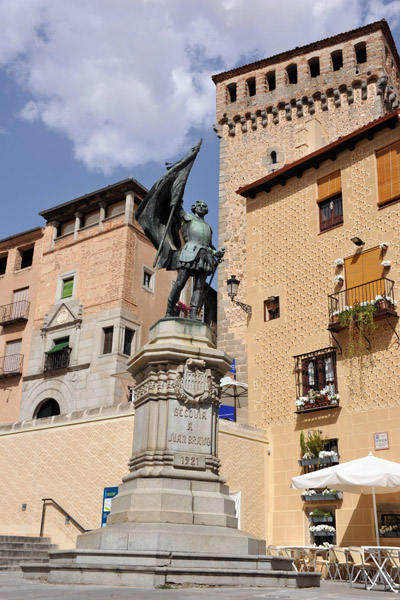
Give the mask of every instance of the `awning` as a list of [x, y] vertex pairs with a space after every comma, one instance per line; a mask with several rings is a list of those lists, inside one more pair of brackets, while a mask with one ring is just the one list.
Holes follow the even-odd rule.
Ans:
[[69, 342], [65, 342], [63, 343], [57, 344], [52, 348], [48, 351], [44, 353], [49, 354], [50, 354], [61, 351], [62, 350], [68, 347], [69, 347]]

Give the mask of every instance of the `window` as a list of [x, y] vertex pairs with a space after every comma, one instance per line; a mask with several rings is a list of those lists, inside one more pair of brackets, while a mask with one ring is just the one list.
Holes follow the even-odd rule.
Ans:
[[341, 186], [341, 177], [340, 170], [325, 177], [318, 180], [318, 200], [320, 220], [320, 232], [325, 231], [343, 223], [343, 208]]
[[249, 96], [253, 96], [256, 95], [256, 82], [255, 78], [251, 78], [247, 80], [247, 84], [248, 94]]
[[310, 75], [312, 78], [317, 77], [320, 75], [320, 68], [319, 57], [314, 57], [308, 61], [309, 65]]
[[271, 159], [271, 164], [277, 164], [277, 155], [276, 151], [272, 151], [270, 155]]
[[266, 300], [265, 299], [264, 306], [264, 322], [276, 319], [280, 317], [280, 313], [279, 296], [272, 296]]
[[2, 275], [6, 273], [6, 269], [7, 265], [8, 254], [6, 254], [0, 257], [0, 275]]
[[297, 363], [296, 373], [297, 375], [297, 395], [305, 397], [312, 390], [318, 392], [326, 388], [332, 394], [338, 393], [336, 366], [336, 353], [334, 348], [327, 348], [321, 350], [302, 355], [296, 357]]
[[13, 291], [13, 303], [12, 301], [10, 316], [11, 320], [22, 320], [27, 318], [28, 314], [29, 304], [28, 300], [29, 294], [29, 287]]
[[53, 341], [53, 347], [45, 353], [44, 371], [49, 371], [68, 367], [71, 349], [69, 346], [69, 338], [67, 335], [66, 337], [55, 339]]
[[237, 99], [237, 87], [236, 83], [232, 83], [227, 86], [229, 100], [231, 103], [236, 101]]
[[378, 190], [378, 206], [382, 206], [398, 200], [400, 197], [400, 143], [399, 141], [376, 152], [377, 164]]
[[123, 354], [130, 356], [131, 354], [132, 348], [132, 344], [134, 337], [134, 331], [130, 329], [126, 328], [125, 327], [124, 333]]
[[360, 42], [354, 46], [354, 48], [356, 56], [356, 63], [359, 64], [366, 63], [367, 61], [367, 56], [366, 43], [364, 42]]
[[297, 66], [296, 64], [292, 64], [287, 67], [286, 72], [287, 70], [288, 83], [291, 84], [297, 84], [298, 80], [297, 73]]
[[85, 214], [84, 219], [84, 227], [85, 227], [98, 224], [100, 219], [100, 210], [96, 210]]
[[28, 268], [32, 265], [33, 259], [34, 250], [34, 246], [18, 249], [17, 256], [16, 266], [16, 270]]
[[60, 415], [60, 408], [58, 403], [54, 399], [50, 398], [45, 400], [38, 408], [36, 413], [37, 414], [33, 417], [37, 419]]
[[113, 326], [103, 328], [103, 354], [108, 354], [112, 352], [113, 340]]
[[143, 267], [142, 282], [142, 287], [149, 291], [154, 291], [154, 272], [149, 269], [145, 267]]
[[61, 297], [62, 299], [72, 297], [73, 295], [74, 277], [69, 277], [67, 278], [62, 280], [62, 288]]
[[125, 212], [125, 200], [121, 200], [121, 201], [111, 204], [107, 207], [107, 217], [112, 217], [126, 213]]
[[341, 69], [343, 66], [343, 57], [342, 50], [337, 50], [333, 52], [332, 52], [331, 56], [333, 71], [337, 71]]
[[275, 71], [270, 71], [272, 72], [267, 73], [266, 78], [266, 82], [268, 91], [272, 91], [276, 89], [276, 78]]
[[73, 233], [75, 229], [75, 220], [71, 220], [64, 223], [60, 224], [57, 231], [57, 235], [60, 237], [69, 234]]

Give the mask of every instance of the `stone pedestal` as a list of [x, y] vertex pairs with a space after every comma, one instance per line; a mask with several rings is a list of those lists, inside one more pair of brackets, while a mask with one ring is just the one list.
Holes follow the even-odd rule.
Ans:
[[78, 536], [76, 550], [52, 553], [49, 567], [33, 569], [28, 565], [23, 569], [25, 576], [30, 577], [47, 572], [49, 581], [58, 582], [117, 584], [143, 586], [164, 584], [259, 585], [309, 585], [319, 585], [319, 576], [306, 577], [294, 571], [290, 559], [265, 557], [265, 542], [238, 530], [233, 501], [225, 482], [219, 474], [218, 437], [219, 380], [230, 368], [231, 358], [213, 346], [211, 329], [201, 322], [184, 319], [165, 318], [159, 321], [150, 330], [149, 342], [130, 361], [128, 369], [136, 380], [133, 449], [129, 464], [129, 473], [124, 477], [117, 496], [113, 500], [107, 526]]

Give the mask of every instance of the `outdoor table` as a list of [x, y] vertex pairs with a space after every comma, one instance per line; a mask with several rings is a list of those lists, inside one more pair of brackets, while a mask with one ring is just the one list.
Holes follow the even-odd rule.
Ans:
[[387, 585], [394, 593], [398, 593], [400, 588], [393, 580], [387, 571], [386, 566], [390, 556], [387, 552], [394, 551], [399, 551], [400, 547], [376, 546], [362, 546], [362, 549], [369, 554], [371, 558], [377, 567], [377, 572], [372, 580], [372, 584], [366, 589], [371, 590], [380, 584], [384, 584], [385, 590]]
[[[323, 553], [326, 555], [330, 548], [312, 546], [298, 545], [291, 545], [289, 546], [277, 546], [278, 549], [283, 550], [287, 550], [292, 551], [293, 564], [296, 570], [295, 560], [302, 560], [303, 564], [304, 570], [310, 570], [310, 565], [315, 572], [316, 568], [316, 557], [318, 553]], [[313, 555], [313, 563], [306, 565], [306, 555], [307, 551]], [[302, 557], [294, 557], [293, 553], [297, 551], [302, 551]]]

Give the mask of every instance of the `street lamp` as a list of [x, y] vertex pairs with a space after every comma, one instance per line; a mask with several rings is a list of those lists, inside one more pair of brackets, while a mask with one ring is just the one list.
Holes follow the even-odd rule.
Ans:
[[252, 315], [252, 309], [250, 305], [243, 303], [239, 301], [235, 300], [240, 282], [240, 280], [236, 279], [235, 275], [232, 275], [230, 279], [227, 280], [227, 285], [228, 295], [231, 299], [231, 301], [240, 306], [247, 314]]

